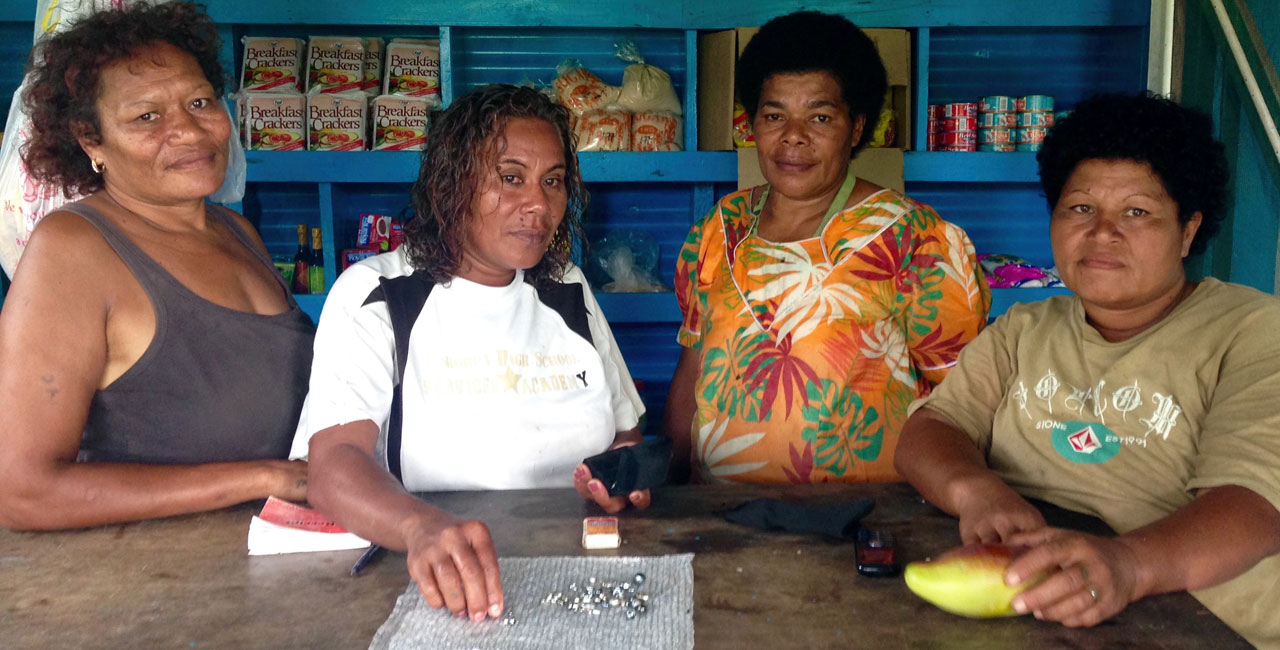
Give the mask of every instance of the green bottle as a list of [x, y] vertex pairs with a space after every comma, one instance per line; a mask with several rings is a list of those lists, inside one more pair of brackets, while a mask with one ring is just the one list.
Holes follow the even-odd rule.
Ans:
[[309, 263], [307, 268], [309, 289], [311, 294], [323, 294], [325, 290], [324, 267], [324, 256], [322, 246], [321, 227], [311, 227], [311, 236], [312, 240]]

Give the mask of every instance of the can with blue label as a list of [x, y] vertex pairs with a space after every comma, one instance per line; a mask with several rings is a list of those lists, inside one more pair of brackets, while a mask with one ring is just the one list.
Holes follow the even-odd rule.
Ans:
[[987, 144], [1008, 144], [1015, 143], [1014, 138], [1014, 129], [999, 127], [994, 128], [986, 128], [978, 130], [978, 144], [982, 145]]
[[1020, 112], [1043, 111], [1054, 111], [1054, 97], [1046, 95], [1029, 95], [1016, 99], [1016, 110]]
[[1013, 152], [1017, 150], [1017, 145], [1010, 143], [1003, 143], [1001, 144], [982, 144], [978, 145], [978, 151], [983, 152]]
[[1016, 99], [1010, 96], [996, 95], [982, 97], [979, 103], [979, 108], [980, 112], [1014, 112], [1016, 109]]
[[1047, 111], [1033, 111], [1029, 112], [1016, 113], [1017, 119], [1017, 126], [1022, 128], [1033, 127], [1052, 127], [1054, 123], [1054, 113]]
[[1020, 143], [1016, 145], [1016, 150], [1019, 152], [1036, 152], [1040, 151], [1042, 147], [1042, 143]]

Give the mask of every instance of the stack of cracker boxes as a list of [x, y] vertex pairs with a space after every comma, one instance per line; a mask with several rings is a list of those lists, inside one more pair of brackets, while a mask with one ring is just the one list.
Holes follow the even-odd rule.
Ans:
[[440, 52], [438, 39], [396, 39], [386, 44], [381, 38], [314, 36], [305, 41], [294, 38], [244, 37], [243, 71], [237, 101], [237, 119], [246, 149], [256, 150], [362, 151], [367, 150], [424, 150], [430, 111], [440, 108]]

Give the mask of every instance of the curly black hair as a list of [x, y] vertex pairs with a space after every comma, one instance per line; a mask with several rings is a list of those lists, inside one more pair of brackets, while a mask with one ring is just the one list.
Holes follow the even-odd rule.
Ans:
[[1185, 226], [1197, 211], [1201, 213], [1202, 220], [1190, 248], [1191, 253], [1204, 252], [1208, 242], [1218, 231], [1225, 214], [1229, 173], [1224, 146], [1214, 138], [1212, 121], [1209, 116], [1148, 92], [1133, 94], [1100, 94], [1084, 101], [1050, 130], [1037, 157], [1042, 188], [1052, 212], [1066, 183], [1080, 162], [1091, 159], [1125, 160], [1148, 164], [1178, 207], [1179, 223]]
[[32, 122], [32, 133], [20, 153], [31, 175], [42, 182], [60, 186], [67, 197], [101, 190], [104, 179], [93, 171], [77, 139], [81, 137], [94, 144], [100, 143], [100, 125], [96, 102], [101, 93], [101, 71], [114, 63], [131, 58], [155, 44], [168, 43], [194, 57], [218, 98], [224, 94], [226, 79], [218, 58], [220, 42], [216, 26], [203, 6], [179, 0], [154, 5], [141, 2], [129, 8], [97, 12], [74, 23], [70, 28], [40, 41], [32, 51], [26, 67], [31, 84], [21, 98]]
[[482, 86], [458, 98], [432, 122], [428, 135], [428, 144], [423, 152], [418, 178], [410, 190], [415, 216], [404, 225], [406, 253], [411, 266], [426, 273], [436, 282], [448, 282], [459, 273], [471, 218], [470, 208], [472, 200], [482, 184], [483, 175], [494, 172], [485, 165], [506, 147], [504, 132], [511, 118], [536, 118], [550, 123], [556, 130], [562, 145], [566, 168], [564, 181], [568, 202], [565, 214], [548, 249], [537, 265], [525, 271], [525, 280], [537, 286], [560, 280], [570, 264], [573, 246], [583, 242], [582, 218], [589, 196], [582, 181], [567, 110], [532, 88], [501, 84]]
[[863, 115], [865, 122], [862, 137], [854, 146], [853, 153], [860, 151], [870, 139], [878, 119], [888, 87], [885, 68], [873, 41], [853, 23], [842, 16], [811, 11], [801, 11], [774, 18], [763, 25], [747, 44], [737, 63], [735, 82], [738, 98], [752, 121], [756, 116], [764, 83], [773, 75], [813, 72], [827, 72], [835, 78], [841, 89], [843, 99], [849, 107], [851, 122]]

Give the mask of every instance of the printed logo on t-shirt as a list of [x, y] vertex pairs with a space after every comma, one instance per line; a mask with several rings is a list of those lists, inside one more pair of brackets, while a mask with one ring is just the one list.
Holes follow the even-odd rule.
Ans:
[[442, 371], [422, 381], [423, 395], [488, 395], [505, 393], [532, 394], [573, 391], [587, 387], [586, 370], [575, 373], [572, 367], [581, 364], [577, 356], [571, 353], [551, 354], [528, 354], [499, 349], [487, 354], [443, 355], [438, 363]]
[[[1034, 425], [1035, 429], [1051, 431], [1053, 448], [1066, 459], [1081, 463], [1100, 463], [1110, 459], [1124, 446], [1147, 447], [1150, 439], [1168, 440], [1170, 434], [1177, 428], [1182, 409], [1172, 396], [1156, 392], [1146, 395], [1137, 380], [1125, 383], [1116, 388], [1109, 388], [1105, 379], [1092, 384], [1079, 385], [1060, 379], [1051, 368], [1036, 383], [1033, 390], [1029, 390], [1024, 381], [1019, 380], [1015, 389], [1010, 392], [1010, 400]], [[1090, 422], [1060, 419], [1073, 416], [1095, 419]], [[1116, 433], [1112, 426], [1126, 434]], [[1135, 414], [1134, 420], [1129, 419], [1130, 414]]]
[[1052, 445], [1061, 456], [1074, 463], [1103, 463], [1115, 456], [1122, 447], [1120, 437], [1116, 435], [1108, 428], [1100, 423], [1093, 423], [1077, 421], [1055, 423], [1052, 435]]

